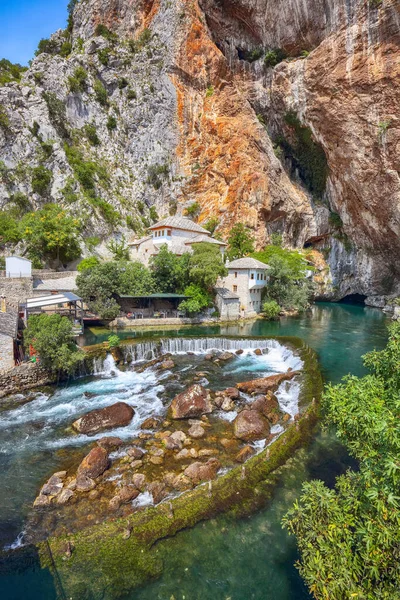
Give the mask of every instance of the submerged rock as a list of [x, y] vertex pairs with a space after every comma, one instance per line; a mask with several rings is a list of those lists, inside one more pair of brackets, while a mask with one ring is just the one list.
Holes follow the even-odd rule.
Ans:
[[123, 402], [119, 402], [105, 408], [92, 411], [82, 416], [72, 424], [73, 428], [80, 433], [89, 434], [93, 434], [105, 429], [125, 426], [129, 424], [135, 413], [134, 409], [129, 405]]
[[167, 496], [167, 492], [166, 488], [165, 483], [158, 481], [154, 481], [148, 485], [148, 490], [151, 495], [152, 495], [154, 504], [158, 504], [160, 502]]
[[238, 415], [234, 421], [234, 433], [236, 437], [244, 441], [256, 441], [267, 437], [270, 432], [270, 428], [268, 420], [260, 413], [254, 410], [245, 410], [238, 414]]
[[243, 447], [236, 456], [235, 458], [236, 462], [243, 463], [249, 459], [250, 457], [254, 455], [255, 451], [251, 446], [247, 445], [247, 446]]
[[269, 391], [276, 391], [281, 382], [292, 379], [300, 373], [297, 371], [288, 371], [288, 372], [257, 379], [250, 381], [238, 383], [237, 385], [237, 389], [247, 394], [265, 394]]
[[210, 400], [210, 395], [209, 391], [199, 384], [195, 384], [174, 398], [171, 404], [171, 410], [172, 418], [177, 419], [187, 419], [204, 415], [212, 412], [212, 406]]
[[79, 466], [77, 472], [78, 475], [84, 475], [93, 479], [98, 477], [103, 474], [108, 467], [110, 462], [109, 460], [107, 451], [103, 448], [98, 446], [92, 449], [89, 453], [83, 460]]
[[189, 436], [195, 439], [199, 439], [205, 436], [205, 430], [201, 425], [197, 424], [194, 424], [196, 425], [192, 425], [188, 431]]
[[144, 455], [144, 451], [141, 449], [133, 446], [127, 449], [127, 455], [135, 460], [140, 460]]
[[160, 426], [160, 420], [154, 417], [148, 417], [141, 425], [141, 430], [154, 429]]
[[124, 442], [119, 437], [113, 436], [107, 436], [109, 437], [104, 437], [100, 438], [97, 442], [98, 446], [99, 446], [109, 451], [117, 448], [123, 445]]
[[46, 507], [44, 506], [49, 506], [51, 502], [51, 498], [50, 497], [46, 495], [40, 494], [35, 500], [33, 505], [35, 508]]
[[69, 489], [65, 489], [61, 491], [61, 492], [58, 496], [56, 502], [57, 500], [57, 504], [62, 505], [68, 503], [70, 499], [74, 496], [74, 492]]

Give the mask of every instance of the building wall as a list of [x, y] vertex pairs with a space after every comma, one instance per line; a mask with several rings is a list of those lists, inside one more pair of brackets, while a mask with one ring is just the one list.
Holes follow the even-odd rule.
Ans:
[[15, 367], [14, 360], [14, 343], [12, 338], [6, 335], [0, 333], [0, 371], [7, 371]]
[[[241, 311], [242, 309], [247, 317], [253, 313], [260, 313], [262, 306], [262, 293], [264, 288], [267, 284], [267, 281], [263, 279], [257, 279], [257, 274], [260, 275], [265, 273], [261, 270], [256, 270], [252, 271], [248, 270], [229, 270], [228, 275], [218, 283], [218, 287], [224, 287], [239, 295]], [[251, 273], [254, 273], [254, 280], [251, 279]], [[234, 276], [236, 272], [238, 276]], [[254, 284], [254, 287], [249, 287]]]
[[224, 320], [238, 320], [240, 316], [240, 300], [236, 299], [225, 299], [217, 294], [216, 299], [216, 304], [220, 314], [220, 318]]
[[16, 278], [19, 277], [30, 277], [32, 273], [32, 265], [31, 261], [18, 257], [6, 257], [6, 277]]

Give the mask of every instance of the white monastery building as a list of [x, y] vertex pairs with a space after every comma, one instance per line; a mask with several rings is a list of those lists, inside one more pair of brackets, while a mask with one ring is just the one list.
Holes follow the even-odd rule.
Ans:
[[235, 260], [227, 264], [228, 271], [228, 275], [224, 278], [219, 279], [216, 290], [217, 294], [217, 304], [222, 318], [233, 319], [235, 315], [244, 317], [248, 317], [261, 312], [262, 306], [262, 293], [268, 282], [268, 277], [267, 273], [269, 268], [266, 264], [253, 258], [247, 257]]
[[150, 235], [141, 239], [129, 242], [131, 260], [137, 260], [148, 266], [150, 258], [158, 253], [161, 246], [167, 245], [170, 250], [179, 256], [187, 252], [191, 252], [194, 244], [204, 242], [211, 243], [219, 246], [221, 253], [224, 254], [227, 244], [212, 237], [209, 231], [185, 217], [169, 217], [150, 227]]

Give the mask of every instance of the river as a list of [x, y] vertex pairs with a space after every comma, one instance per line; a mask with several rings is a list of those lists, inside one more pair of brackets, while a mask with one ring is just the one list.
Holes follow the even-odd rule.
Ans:
[[[172, 539], [158, 543], [158, 553], [164, 564], [163, 574], [160, 578], [128, 596], [129, 600], [293, 600], [310, 598], [294, 566], [297, 555], [294, 541], [280, 528], [281, 517], [300, 492], [302, 481], [311, 478], [320, 478], [333, 486], [335, 477], [351, 463], [346, 453], [330, 432], [318, 435], [311, 447], [298, 453], [285, 468], [272, 502], [257, 514], [234, 522], [223, 516], [180, 533]], [[382, 349], [387, 339], [386, 325], [387, 320], [380, 310], [353, 305], [320, 303], [308, 314], [300, 318], [288, 318], [275, 322], [256, 321], [238, 326], [218, 326], [193, 328], [163, 332], [164, 337], [228, 335], [238, 336], [298, 336], [317, 351], [325, 381], [338, 382], [347, 372], [361, 376], [364, 372], [361, 356], [373, 348]], [[0, 574], [1, 598], [12, 599], [52, 600], [57, 597], [50, 573], [34, 568], [31, 563], [30, 568]], [[39, 463], [44, 475], [50, 461], [54, 467], [63, 460], [62, 453], [55, 461], [53, 456], [55, 437], [50, 436], [47, 440], [50, 448]], [[35, 487], [34, 482], [24, 481], [24, 465], [20, 464], [16, 477], [20, 478], [21, 494], [31, 494]], [[89, 342], [94, 343], [106, 338], [107, 332], [93, 330], [87, 334]], [[14, 511], [21, 515], [25, 512], [23, 507], [16, 499]], [[2, 464], [6, 467], [7, 456], [2, 456]], [[123, 337], [132, 337], [132, 332], [125, 332]], [[161, 332], [151, 332], [155, 338]], [[69, 410], [73, 410], [74, 395]]]

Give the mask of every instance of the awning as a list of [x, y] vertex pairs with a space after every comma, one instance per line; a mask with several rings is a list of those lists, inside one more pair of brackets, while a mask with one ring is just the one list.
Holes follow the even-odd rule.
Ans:
[[83, 300], [78, 296], [71, 292], [65, 292], [63, 293], [50, 295], [48, 296], [38, 297], [27, 299], [26, 304], [22, 306], [28, 310], [38, 308], [60, 304], [75, 303]]

